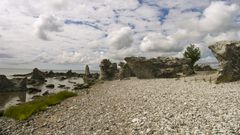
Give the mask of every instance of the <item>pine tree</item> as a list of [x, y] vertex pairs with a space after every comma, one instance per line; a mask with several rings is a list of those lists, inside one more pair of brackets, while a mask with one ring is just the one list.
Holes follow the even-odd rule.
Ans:
[[183, 55], [184, 55], [185, 58], [190, 58], [191, 60], [191, 62], [189, 66], [193, 69], [195, 63], [200, 59], [201, 55], [200, 49], [193, 44], [189, 44], [191, 45], [187, 47]]

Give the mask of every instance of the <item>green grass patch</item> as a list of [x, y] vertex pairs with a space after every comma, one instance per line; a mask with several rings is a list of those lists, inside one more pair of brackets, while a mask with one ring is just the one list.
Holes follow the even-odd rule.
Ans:
[[29, 118], [32, 115], [40, 111], [42, 111], [46, 110], [48, 106], [52, 106], [58, 104], [65, 99], [71, 97], [75, 96], [78, 94], [71, 92], [67, 91], [63, 91], [55, 94], [53, 94], [46, 96], [40, 97], [36, 99], [33, 101], [29, 102], [14, 106], [7, 108], [4, 112], [4, 116], [16, 119], [17, 120], [25, 120]]

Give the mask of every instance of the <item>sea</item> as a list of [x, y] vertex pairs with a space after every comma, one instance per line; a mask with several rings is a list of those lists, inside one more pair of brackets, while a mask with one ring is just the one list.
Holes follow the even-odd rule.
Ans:
[[[12, 77], [12, 75], [17, 74], [24, 74], [31, 73], [33, 69], [21, 69], [7, 68], [0, 68], [0, 75], [6, 75], [8, 77]], [[60, 72], [64, 73], [68, 71], [69, 70], [51, 70], [54, 72]], [[72, 70], [72, 72], [80, 73], [84, 73], [84, 71], [82, 70]], [[39, 69], [44, 72], [46, 71], [50, 71], [50, 69]]]

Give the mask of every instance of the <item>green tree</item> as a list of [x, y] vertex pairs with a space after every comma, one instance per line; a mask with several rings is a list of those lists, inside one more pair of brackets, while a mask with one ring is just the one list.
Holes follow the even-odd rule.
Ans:
[[193, 44], [190, 44], [186, 49], [183, 55], [184, 55], [185, 58], [190, 58], [191, 60], [191, 62], [189, 66], [193, 69], [195, 63], [200, 59], [201, 55], [200, 49]]

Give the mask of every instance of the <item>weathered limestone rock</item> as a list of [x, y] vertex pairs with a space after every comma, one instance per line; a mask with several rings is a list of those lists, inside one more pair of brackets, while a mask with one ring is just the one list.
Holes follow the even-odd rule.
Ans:
[[92, 77], [90, 73], [90, 70], [88, 65], [86, 65], [85, 68], [85, 73], [83, 77], [83, 79], [84, 83], [88, 84], [92, 83], [93, 80], [90, 78]]
[[147, 59], [144, 57], [126, 57], [125, 60], [130, 68], [137, 77], [140, 78], [144, 79], [145, 78], [166, 78], [177, 77], [177, 73], [182, 72], [183, 69], [182, 66], [187, 64], [188, 66], [191, 61], [190, 59], [182, 58], [177, 58], [161, 57], [149, 59]]
[[99, 77], [99, 75], [100, 74], [96, 73], [91, 74], [90, 71], [89, 67], [90, 66], [86, 65], [85, 70], [85, 74], [83, 76], [83, 80], [85, 85], [91, 86], [91, 85], [95, 84]]
[[36, 68], [34, 68], [32, 73], [31, 80], [34, 80], [38, 82], [39, 83], [44, 83], [45, 81], [45, 74], [38, 69]]
[[220, 67], [219, 72], [219, 74], [216, 82], [219, 83], [224, 82], [228, 82], [240, 80], [240, 41], [221, 41], [209, 46], [209, 47], [216, 57], [219, 62]]
[[132, 72], [128, 65], [126, 63], [120, 62], [119, 64], [120, 68], [119, 73], [119, 78], [120, 80], [125, 79], [127, 79], [131, 77], [132, 76]]
[[5, 75], [0, 75], [0, 90], [5, 90], [9, 88], [14, 87], [14, 83], [13, 83], [8, 79], [7, 78]]
[[116, 75], [118, 71], [117, 66], [117, 64], [115, 63], [111, 63], [108, 59], [104, 59], [101, 61], [100, 68], [100, 79], [103, 80], [111, 80], [116, 78]]
[[85, 70], [85, 76], [91, 76], [89, 67], [90, 66], [86, 65]]

